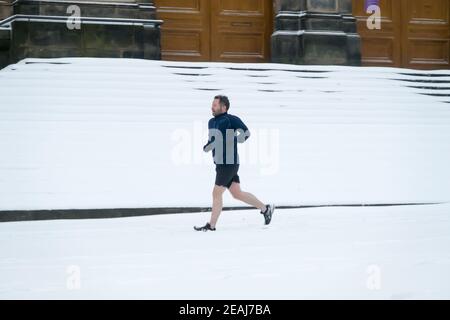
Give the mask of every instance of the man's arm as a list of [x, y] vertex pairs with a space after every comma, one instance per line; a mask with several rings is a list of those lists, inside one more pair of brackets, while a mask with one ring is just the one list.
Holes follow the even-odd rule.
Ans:
[[212, 125], [212, 123], [213, 119], [210, 119], [208, 123], [208, 141], [203, 147], [204, 152], [208, 152], [212, 150], [213, 148], [213, 143], [215, 139], [215, 138], [214, 134], [213, 136], [211, 131]]
[[237, 137], [237, 141], [238, 143], [242, 143], [246, 141], [250, 136], [250, 132], [248, 128], [245, 124], [239, 117], [235, 116], [234, 115], [232, 122], [233, 127], [239, 134]]
[[[222, 144], [225, 138], [227, 129], [233, 128], [231, 126], [231, 120], [227, 117], [224, 118], [220, 120], [211, 119], [208, 125], [209, 129], [209, 137], [208, 142], [204, 147], [204, 151], [207, 152], [215, 148], [216, 143], [221, 144]], [[215, 124], [214, 121], [218, 121]]]

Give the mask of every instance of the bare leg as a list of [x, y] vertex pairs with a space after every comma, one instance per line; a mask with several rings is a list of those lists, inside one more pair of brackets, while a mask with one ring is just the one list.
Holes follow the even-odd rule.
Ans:
[[265, 211], [266, 207], [264, 203], [263, 203], [251, 193], [242, 191], [240, 188], [240, 183], [233, 182], [229, 189], [230, 192], [234, 198], [244, 202], [252, 206], [261, 210], [261, 211]]
[[212, 212], [211, 217], [210, 224], [212, 228], [215, 228], [217, 222], [222, 210], [223, 204], [223, 194], [226, 189], [225, 187], [221, 186], [215, 185], [213, 189], [213, 194], [212, 192], [213, 198]]

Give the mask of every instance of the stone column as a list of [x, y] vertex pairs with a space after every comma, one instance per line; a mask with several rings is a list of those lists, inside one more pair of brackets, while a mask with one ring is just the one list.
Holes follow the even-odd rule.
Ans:
[[10, 36], [10, 31], [5, 29], [0, 28], [0, 69], [8, 65], [9, 61], [9, 54], [10, 40], [11, 34]]
[[361, 65], [360, 39], [356, 27], [356, 20], [352, 15], [352, 0], [275, 0], [275, 31], [272, 36], [272, 61], [277, 63], [341, 65]]

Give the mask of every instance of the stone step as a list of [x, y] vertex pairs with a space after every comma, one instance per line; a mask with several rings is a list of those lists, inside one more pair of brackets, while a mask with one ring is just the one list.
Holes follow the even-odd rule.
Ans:
[[53, 16], [71, 16], [79, 13], [75, 10], [79, 9], [80, 17], [97, 17], [118, 18], [141, 19], [156, 19], [156, 10], [152, 2], [148, 0], [128, 1], [85, 1], [45, 0], [17, 0], [14, 4], [13, 14], [19, 14]]

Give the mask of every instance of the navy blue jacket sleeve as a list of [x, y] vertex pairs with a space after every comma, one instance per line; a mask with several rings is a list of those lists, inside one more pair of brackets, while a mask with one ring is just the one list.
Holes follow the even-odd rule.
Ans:
[[208, 125], [208, 133], [209, 131], [208, 137], [208, 141], [203, 147], [204, 152], [209, 152], [211, 149], [212, 151], [212, 142], [214, 142], [215, 138], [211, 133], [210, 128], [211, 130], [214, 126], [213, 125], [214, 120], [213, 118], [209, 120]]
[[245, 124], [239, 117], [235, 116], [234, 115], [231, 119], [231, 124], [233, 129], [238, 130], [242, 130], [237, 137], [237, 141], [240, 143], [242, 143], [246, 141], [250, 136], [250, 132], [248, 128]]

